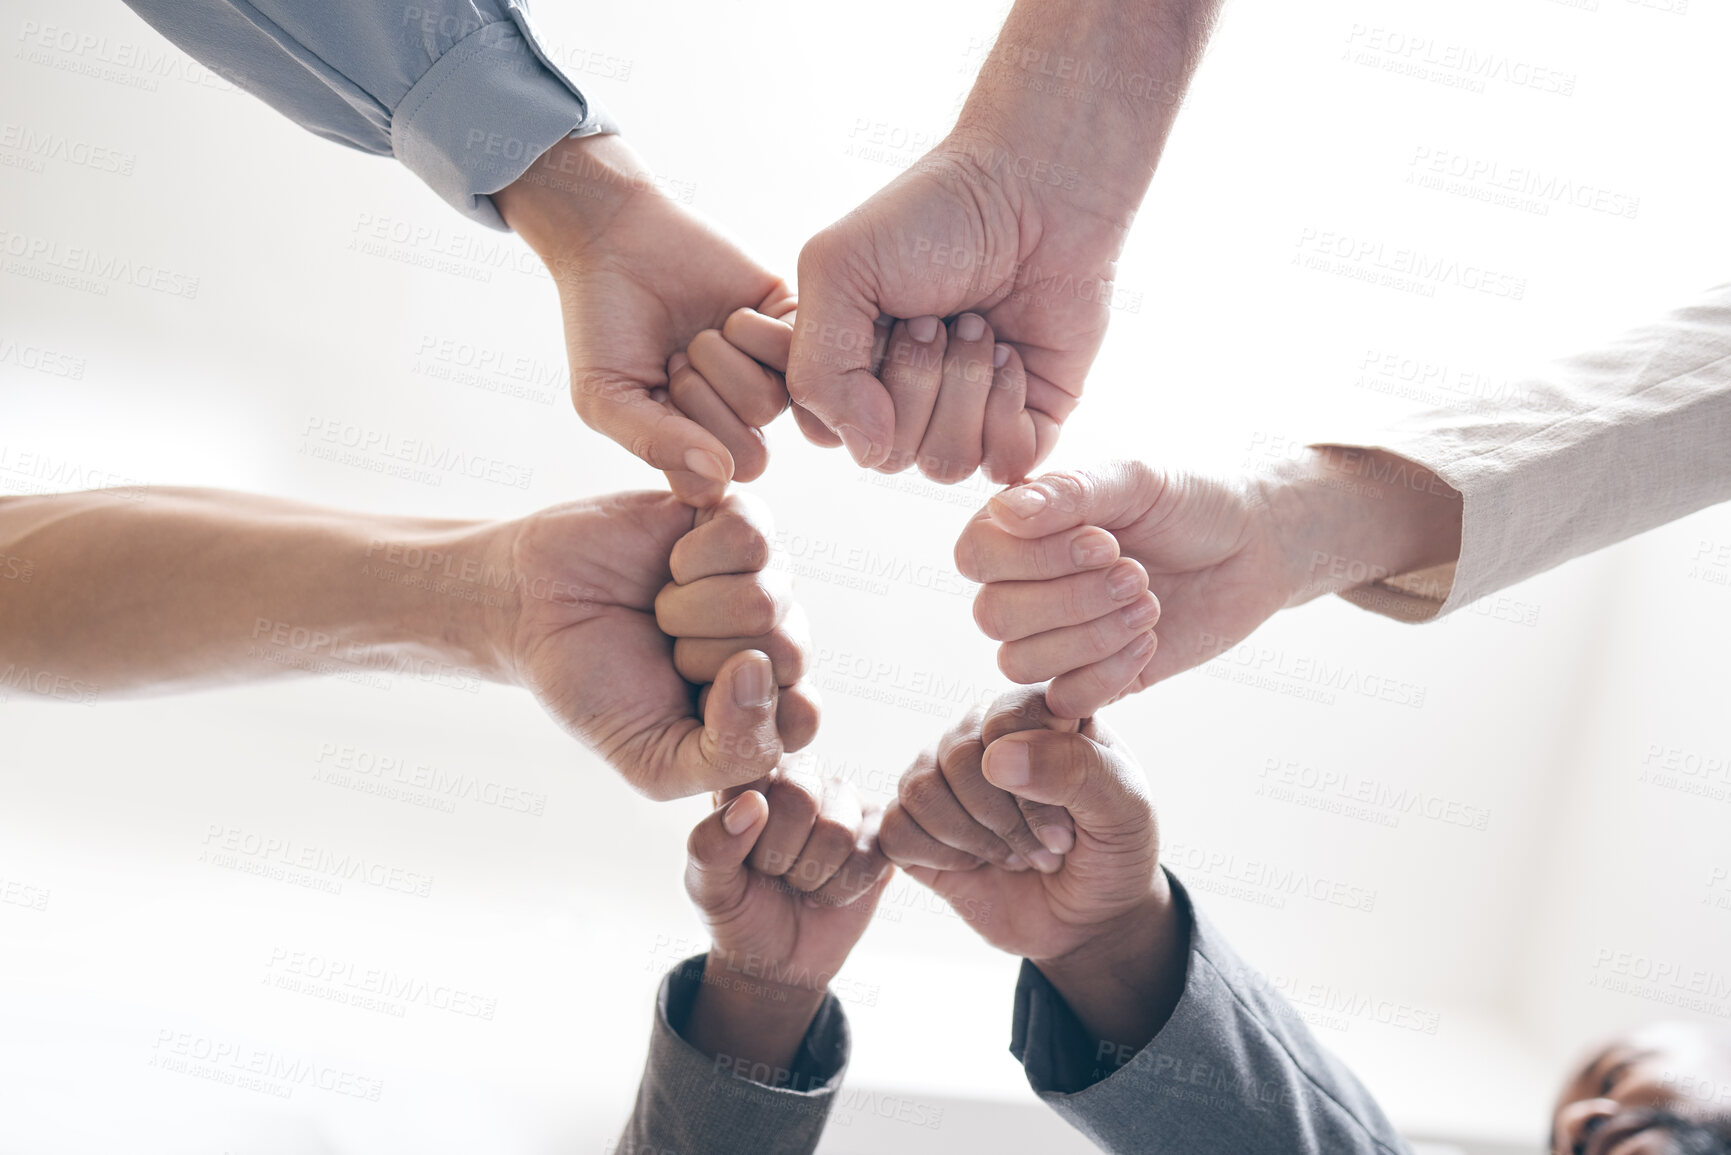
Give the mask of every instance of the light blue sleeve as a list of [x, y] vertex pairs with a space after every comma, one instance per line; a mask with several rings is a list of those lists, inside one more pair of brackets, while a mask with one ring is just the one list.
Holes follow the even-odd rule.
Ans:
[[559, 71], [533, 31], [522, 0], [282, 0], [125, 0], [133, 10], [170, 40], [218, 74], [320, 136], [378, 155], [393, 155], [460, 211], [494, 228], [506, 227], [488, 196], [512, 182], [546, 149], [564, 137], [618, 131], [603, 110]]

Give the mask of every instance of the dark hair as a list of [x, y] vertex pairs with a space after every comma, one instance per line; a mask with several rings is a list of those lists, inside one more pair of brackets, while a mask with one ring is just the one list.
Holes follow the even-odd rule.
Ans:
[[1706, 1124], [1693, 1121], [1665, 1112], [1655, 1112], [1652, 1132], [1666, 1135], [1672, 1142], [1674, 1155], [1731, 1155], [1731, 1124]]

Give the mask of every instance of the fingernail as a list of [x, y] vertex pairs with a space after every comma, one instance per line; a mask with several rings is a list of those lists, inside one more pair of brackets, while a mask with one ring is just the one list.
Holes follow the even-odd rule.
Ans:
[[1061, 857], [1045, 849], [1031, 851], [1027, 858], [1037, 871], [1048, 874], [1056, 873], [1064, 865]]
[[1074, 846], [1075, 840], [1073, 832], [1064, 826], [1047, 825], [1040, 828], [1035, 834], [1044, 846], [1055, 855], [1066, 855]]
[[730, 479], [730, 473], [726, 465], [719, 456], [710, 451], [694, 448], [687, 451], [684, 456], [684, 464], [687, 469], [710, 481], [725, 485]]
[[975, 314], [969, 313], [962, 315], [958, 320], [956, 326], [957, 335], [964, 341], [977, 341], [983, 336], [986, 326], [983, 318]]
[[1153, 600], [1129, 607], [1122, 611], [1122, 619], [1126, 628], [1132, 631], [1143, 631], [1153, 626], [1159, 615], [1159, 605]]
[[1139, 594], [1144, 587], [1142, 574], [1134, 562], [1122, 561], [1109, 572], [1107, 584], [1110, 595], [1116, 601], [1125, 601]]
[[757, 657], [746, 662], [735, 674], [733, 685], [733, 693], [736, 705], [743, 709], [761, 708], [769, 703], [773, 685], [771, 662], [765, 657]]
[[939, 330], [939, 321], [937, 317], [929, 315], [915, 318], [908, 322], [907, 329], [909, 334], [914, 340], [923, 344], [928, 344], [934, 341]]
[[1013, 872], [1021, 872], [1029, 869], [1029, 865], [1020, 855], [1012, 853], [1005, 860], [1003, 864], [1004, 868]]
[[1010, 354], [1010, 347], [1002, 343], [995, 345], [993, 356], [993, 363], [995, 368], [1001, 368], [1006, 364]]
[[1155, 647], [1156, 638], [1152, 631], [1142, 634], [1125, 648], [1125, 652], [1133, 659], [1145, 656], [1152, 653]]
[[747, 795], [742, 795], [732, 802], [723, 814], [722, 823], [727, 833], [736, 836], [748, 828], [753, 818], [742, 805]]
[[876, 458], [875, 445], [860, 429], [850, 425], [840, 425], [835, 431], [842, 439], [849, 453], [859, 465], [865, 465]]
[[673, 354], [668, 363], [669, 376], [674, 375], [689, 365], [689, 358], [685, 352], [681, 351]]
[[1071, 549], [1073, 562], [1079, 569], [1094, 569], [1115, 559], [1117, 552], [1116, 542], [1109, 535], [1097, 534], [1090, 534], [1074, 541]]
[[998, 741], [987, 749], [983, 773], [993, 784], [1005, 789], [1025, 786], [1030, 778], [1030, 765], [1029, 752], [1025, 742], [1010, 742]]
[[1030, 486], [1025, 486], [1004, 491], [996, 499], [1015, 516], [1024, 519], [1032, 518], [1046, 507], [1048, 500], [1047, 495], [1040, 489]]

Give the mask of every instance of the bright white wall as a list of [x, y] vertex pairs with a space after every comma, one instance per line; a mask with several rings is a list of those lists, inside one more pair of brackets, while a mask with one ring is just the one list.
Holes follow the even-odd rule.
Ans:
[[[0, 903], [0, 1149], [256, 1150], [603, 1151], [630, 1098], [656, 976], [698, 932], [679, 889], [682, 838], [703, 805], [642, 802], [514, 692], [328, 682], [73, 708], [9, 699], [0, 706], [0, 878], [49, 890], [45, 911]], [[1375, 892], [1368, 913], [1288, 897], [1280, 908], [1207, 893], [1208, 869], [1189, 872], [1214, 920], [1276, 981], [1402, 1007], [1434, 1033], [1317, 1011], [1316, 1026], [1414, 1132], [1536, 1139], [1561, 1058], [1599, 1032], [1666, 1010], [1656, 998], [1592, 986], [1622, 950], [1720, 977], [1702, 1014], [1731, 1016], [1731, 903], [1726, 770], [1706, 799], [1636, 778], [1650, 745], [1726, 756], [1727, 564], [1690, 574], [1731, 536], [1721, 510], [1547, 575], [1440, 625], [1410, 630], [1332, 602], [1282, 616], [1241, 657], [1269, 668], [1311, 657], [1410, 685], [1420, 708], [1340, 692], [1322, 703], [1233, 681], [1235, 656], [1112, 709], [1111, 720], [1142, 753], [1178, 854], [1264, 860]], [[1122, 309], [1054, 465], [1126, 454], [1239, 468], [1273, 437], [1336, 436], [1424, 403], [1364, 369], [1372, 351], [1505, 379], [1521, 362], [1580, 346], [1725, 277], [1723, 7], [1650, 2], [1233, 0], [1121, 267]], [[84, 246], [199, 278], [194, 301], [116, 284], [104, 295], [38, 285], [8, 249], [0, 273], [0, 444], [150, 483], [231, 486], [390, 512], [506, 517], [579, 494], [656, 484], [652, 473], [580, 425], [554, 384], [527, 401], [429, 375], [429, 337], [532, 358], [556, 381], [564, 364], [552, 289], [523, 246], [460, 219], [394, 165], [320, 143], [175, 55], [158, 72], [101, 62], [162, 42], [118, 3], [0, 0], [0, 120], [131, 158], [126, 176], [0, 148], [0, 231]], [[536, 13], [653, 165], [770, 261], [790, 271], [802, 239], [872, 192], [945, 130], [999, 17], [996, 5], [727, 3], [540, 5]], [[781, 425], [760, 494], [777, 510], [821, 650], [827, 723], [815, 751], [878, 794], [972, 695], [1001, 685], [948, 558], [955, 532], [988, 491], [866, 476]], [[858, 1100], [830, 1138], [835, 1151], [962, 1149], [1033, 1134], [1017, 1115], [962, 1104], [1032, 1101], [1005, 1049], [1014, 960], [994, 956], [904, 882], [852, 961]], [[300, 430], [320, 416], [441, 440], [535, 469], [526, 493], [454, 479], [433, 489], [303, 457]], [[326, 896], [199, 862], [212, 822], [367, 855], [436, 879], [428, 899], [358, 889]], [[467, 803], [447, 814], [316, 781], [321, 749], [348, 744], [546, 794], [540, 819]], [[1311, 229], [1475, 261], [1526, 279], [1519, 303], [1445, 287], [1421, 297], [1301, 267]], [[384, 1083], [377, 1104], [301, 1087], [287, 1101], [151, 1067], [162, 1030], [262, 1048]], [[1484, 831], [1408, 816], [1392, 829], [1258, 794], [1270, 760], [1405, 786], [1490, 813]], [[1407, 182], [1421, 149], [1528, 167], [1640, 201], [1633, 220], [1555, 203], [1542, 216]], [[379, 1012], [269, 986], [277, 952], [311, 952], [496, 999], [491, 1022], [412, 1003]], [[1572, 96], [1493, 81], [1476, 93], [1357, 60], [1378, 28], [1574, 77]], [[853, 592], [838, 556], [854, 550], [946, 572]], [[31, 371], [4, 354], [9, 341], [82, 359], [78, 380]], [[356, 243], [381, 218], [424, 239], [371, 252]], [[84, 53], [33, 46], [44, 25], [102, 40]], [[869, 1114], [901, 1099], [938, 1129], [870, 1123]], [[475, 255], [440, 273], [413, 263], [451, 247]], [[34, 479], [0, 469], [0, 492], [24, 492]]]

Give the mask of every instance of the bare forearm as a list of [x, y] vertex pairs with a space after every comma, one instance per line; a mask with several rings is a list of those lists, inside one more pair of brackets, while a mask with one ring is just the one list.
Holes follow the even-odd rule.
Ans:
[[958, 132], [978, 131], [1001, 141], [1029, 161], [1058, 166], [1066, 176], [1052, 186], [1080, 208], [1111, 216], [1133, 214], [1146, 191], [1183, 98], [1214, 25], [1222, 0], [1017, 0], [959, 118]]
[[1412, 573], [1457, 560], [1460, 553], [1463, 506], [1460, 494], [1429, 469], [1384, 451], [1329, 446], [1307, 449], [1297, 460], [1280, 463], [1265, 485], [1292, 571], [1293, 604], [1394, 576]]
[[311, 672], [363, 669], [402, 660], [432, 661], [479, 676], [497, 676], [481, 619], [486, 606], [440, 584], [426, 560], [433, 555], [481, 560], [485, 535], [477, 524], [355, 514], [235, 492], [155, 489], [144, 501], [123, 493], [100, 491], [0, 500], [0, 553], [28, 563], [30, 580], [6, 582], [0, 593], [0, 663], [93, 683], [105, 694], [185, 688]]

